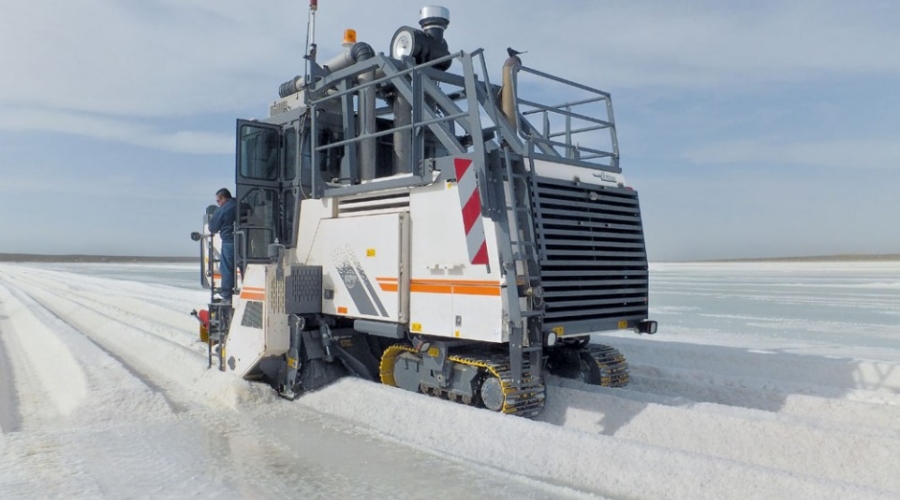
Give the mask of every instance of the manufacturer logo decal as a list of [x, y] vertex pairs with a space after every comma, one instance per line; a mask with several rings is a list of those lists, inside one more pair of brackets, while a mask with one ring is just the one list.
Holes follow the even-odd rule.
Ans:
[[362, 267], [349, 246], [346, 245], [331, 256], [335, 261], [335, 267], [356, 308], [361, 314], [388, 317], [388, 313]]
[[598, 177], [603, 181], [616, 183], [614, 182], [618, 182], [615, 176], [606, 172], [600, 172], [599, 174], [595, 173], [594, 172], [593, 176]]

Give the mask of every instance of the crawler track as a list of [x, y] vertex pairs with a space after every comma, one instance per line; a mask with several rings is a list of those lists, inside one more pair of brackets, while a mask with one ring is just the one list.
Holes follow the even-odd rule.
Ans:
[[[507, 357], [500, 354], [486, 354], [464, 353], [460, 355], [453, 355], [446, 358], [451, 362], [475, 367], [483, 372], [481, 384], [491, 376], [499, 381], [503, 399], [499, 411], [503, 413], [527, 417], [537, 416], [543, 408], [545, 400], [545, 388], [542, 382], [533, 379], [526, 363], [522, 382], [517, 384], [513, 379]], [[394, 369], [397, 357], [406, 352], [421, 359], [421, 355], [409, 346], [400, 344], [389, 347], [384, 353], [381, 360], [380, 371], [382, 383], [397, 387], [394, 377]], [[435, 388], [424, 388], [419, 391], [473, 406], [485, 406], [480, 398], [458, 398], [455, 394]]]
[[[630, 381], [629, 368], [624, 356], [621, 352], [611, 346], [599, 344], [590, 344], [581, 351], [582, 358], [586, 361], [592, 361], [596, 367], [595, 378], [591, 381], [595, 385], [615, 387], [625, 387]], [[592, 373], [594, 369], [592, 365]]]

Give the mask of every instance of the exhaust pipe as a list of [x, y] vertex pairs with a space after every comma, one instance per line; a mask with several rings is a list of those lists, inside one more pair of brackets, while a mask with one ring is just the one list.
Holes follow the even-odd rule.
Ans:
[[[375, 55], [374, 49], [368, 43], [355, 41], [356, 37], [355, 31], [351, 30], [346, 30], [344, 47], [346, 47], [344, 51], [327, 62], [323, 66], [327, 73], [335, 72], [367, 59], [374, 57]], [[279, 85], [279, 96], [282, 98], [292, 95], [302, 90], [304, 85], [303, 78], [299, 76], [295, 76], [294, 78]], [[352, 42], [348, 42], [347, 39], [352, 39]]]
[[502, 72], [502, 79], [500, 96], [501, 106], [501, 112], [515, 133], [517, 129], [516, 91], [513, 73], [517, 67], [522, 65], [521, 60], [513, 49], [508, 49], [510, 55], [503, 65]]

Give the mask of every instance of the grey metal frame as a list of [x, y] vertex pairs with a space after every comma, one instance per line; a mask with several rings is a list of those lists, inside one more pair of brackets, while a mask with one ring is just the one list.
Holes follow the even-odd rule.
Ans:
[[[514, 66], [513, 76], [514, 90], [519, 88], [518, 80], [520, 73], [526, 73], [595, 95], [593, 97], [555, 105], [548, 105], [516, 97], [517, 107], [517, 128], [540, 149], [539, 159], [542, 155], [547, 159], [557, 161], [564, 159], [575, 165], [601, 169], [617, 173], [621, 171], [619, 164], [619, 151], [611, 97], [609, 93], [524, 66]], [[585, 134], [597, 130], [609, 130], [611, 151], [607, 151], [577, 144], [577, 139], [585, 137]], [[575, 111], [591, 103], [604, 103], [607, 116], [602, 119]], [[565, 118], [564, 130], [551, 130], [550, 117], [557, 115]], [[539, 114], [542, 119], [542, 125], [540, 129], [527, 120], [527, 116]], [[572, 117], [590, 124], [576, 129], [572, 128]], [[559, 137], [565, 137], [565, 142], [553, 140]], [[596, 160], [606, 160], [606, 164]]]
[[[546, 104], [516, 96], [515, 124], [508, 123], [495, 102], [500, 87], [491, 84], [481, 48], [471, 53], [460, 51], [418, 66], [411, 59], [397, 60], [380, 54], [322, 77], [305, 89], [307, 109], [266, 121], [286, 124], [309, 113], [310, 171], [313, 198], [338, 197], [429, 185], [441, 178], [455, 178], [451, 162], [425, 157], [426, 132], [447, 151], [446, 157], [471, 157], [481, 196], [483, 215], [494, 220], [503, 274], [508, 276], [503, 298], [508, 316], [510, 362], [513, 378], [523, 383], [525, 359], [529, 361], [531, 377], [539, 377], [543, 344], [544, 302], [531, 291], [541, 288], [542, 268], [548, 248], [538, 232], [543, 231], [542, 213], [531, 208], [539, 199], [534, 160], [539, 159], [616, 173], [620, 172], [618, 145], [610, 94], [524, 66], [514, 66], [513, 89], [517, 89], [519, 76], [523, 73], [590, 94], [587, 98], [561, 104]], [[361, 184], [359, 155], [363, 142], [392, 134], [409, 134], [411, 149], [404, 165], [392, 165], [392, 171], [410, 175], [368, 179]], [[411, 108], [411, 121], [382, 130], [358, 131], [355, 102], [357, 94], [388, 88]], [[334, 148], [343, 148], [339, 183], [330, 184], [319, 178], [319, 156]], [[338, 117], [342, 140], [319, 144], [320, 112]], [[595, 131], [608, 131], [609, 151], [579, 143]], [[450, 61], [462, 67], [461, 75], [437, 70], [433, 66]], [[395, 338], [399, 330], [360, 324], [379, 334]], [[377, 117], [395, 113], [390, 105], [365, 111]], [[599, 117], [587, 113], [585, 109], [599, 104], [606, 111]], [[464, 144], [457, 135], [459, 128], [472, 139]], [[606, 320], [587, 321], [592, 327], [606, 324]], [[299, 170], [295, 183], [300, 184], [303, 169]], [[563, 119], [562, 129], [550, 125]], [[540, 127], [530, 121], [539, 118]], [[297, 160], [302, 161], [302, 147]]]
[[[332, 148], [344, 148], [340, 177], [348, 182], [330, 187], [317, 178], [317, 168], [311, 169], [314, 197], [336, 197], [377, 190], [427, 185], [435, 181], [424, 161], [424, 130], [429, 130], [451, 156], [469, 153], [453, 132], [457, 125], [473, 138], [472, 146], [475, 159], [484, 157], [483, 134], [496, 133], [496, 142], [517, 155], [619, 173], [619, 151], [611, 99], [608, 93], [524, 66], [516, 66], [513, 75], [515, 89], [521, 72], [589, 93], [592, 97], [562, 104], [545, 104], [516, 96], [517, 109], [515, 129], [504, 119], [494, 101], [500, 87], [490, 84], [482, 49], [469, 53], [462, 51], [416, 66], [409, 60], [402, 61], [379, 55], [323, 77], [306, 91], [310, 110], [312, 165], [318, 165], [319, 155]], [[400, 132], [408, 132], [412, 138], [413, 149], [404, 170], [412, 174], [406, 178], [395, 178], [358, 184], [358, 149], [361, 142]], [[376, 132], [358, 133], [354, 116], [353, 95], [363, 90], [374, 89], [385, 85], [392, 86], [400, 97], [410, 103], [413, 115], [411, 123]], [[319, 110], [340, 111], [344, 140], [326, 144], [318, 144]], [[610, 151], [579, 144], [586, 134], [598, 130], [608, 130]], [[436, 70], [432, 67], [450, 60], [462, 66], [462, 75]], [[605, 116], [595, 117], [584, 113], [583, 107], [596, 103], [605, 105]], [[565, 126], [561, 131], [551, 128], [550, 117], [565, 118]], [[373, 73], [378, 77], [357, 83], [358, 76]], [[586, 122], [588, 126], [573, 128], [572, 119]], [[378, 108], [375, 115], [391, 114], [390, 108]], [[482, 115], [489, 118], [490, 124], [482, 127]], [[483, 161], [474, 167], [484, 175]], [[465, 99], [467, 109], [462, 109], [456, 102]], [[529, 120], [540, 117], [540, 128]], [[526, 143], [533, 144], [533, 152], [527, 151]], [[478, 79], [477, 68], [484, 79]]]

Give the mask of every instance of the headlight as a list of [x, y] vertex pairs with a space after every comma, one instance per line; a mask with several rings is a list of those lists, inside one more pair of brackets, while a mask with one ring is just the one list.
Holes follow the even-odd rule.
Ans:
[[404, 57], [414, 54], [416, 49], [417, 49], [416, 44], [415, 28], [403, 27], [396, 31], [391, 42], [391, 56], [396, 59], [401, 59]]

